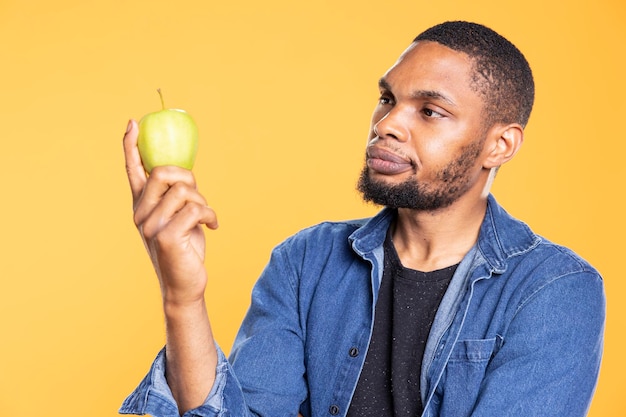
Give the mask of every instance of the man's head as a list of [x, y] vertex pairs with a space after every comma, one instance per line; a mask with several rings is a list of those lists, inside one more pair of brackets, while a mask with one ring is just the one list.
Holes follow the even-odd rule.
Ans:
[[365, 168], [359, 181], [359, 188], [365, 199], [381, 205], [425, 211], [432, 211], [447, 207], [464, 197], [470, 200], [483, 197], [496, 169], [515, 155], [523, 139], [523, 128], [527, 122], [533, 102], [534, 88], [530, 68], [521, 53], [508, 41], [487, 27], [465, 22], [448, 22], [422, 32], [379, 81], [380, 99], [373, 114]]
[[461, 21], [444, 22], [426, 30], [415, 38], [413, 42], [426, 41], [434, 41], [451, 49], [467, 54], [473, 62], [473, 75], [474, 87], [484, 96], [486, 105], [486, 113], [489, 123], [518, 123], [524, 127], [528, 121], [534, 101], [534, 82], [532, 72], [527, 61], [521, 52], [509, 41], [491, 29], [479, 24]]

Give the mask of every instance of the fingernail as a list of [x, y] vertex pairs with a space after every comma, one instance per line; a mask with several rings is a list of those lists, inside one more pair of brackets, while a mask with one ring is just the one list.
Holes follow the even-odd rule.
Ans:
[[132, 120], [129, 120], [126, 130], [126, 133], [130, 132], [130, 131], [132, 128]]

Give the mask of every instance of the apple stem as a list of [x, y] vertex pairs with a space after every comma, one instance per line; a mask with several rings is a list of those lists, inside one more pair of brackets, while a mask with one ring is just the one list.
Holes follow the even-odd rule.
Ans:
[[157, 91], [160, 97], [161, 102], [162, 106], [162, 109], [165, 110], [165, 108], [163, 96], [160, 88], [158, 88]]

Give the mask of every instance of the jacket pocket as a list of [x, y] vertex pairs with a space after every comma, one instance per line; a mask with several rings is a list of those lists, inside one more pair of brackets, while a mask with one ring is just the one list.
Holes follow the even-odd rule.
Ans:
[[493, 354], [495, 349], [497, 338], [489, 338], [491, 339], [470, 340], [458, 341], [455, 345], [451, 353], [449, 363], [454, 362], [459, 362], [463, 363], [470, 362], [481, 362], [488, 361]]
[[454, 346], [445, 369], [444, 374], [435, 391], [435, 403], [438, 403], [441, 416], [465, 417], [470, 415], [480, 390], [481, 383], [484, 377], [488, 363], [501, 344], [500, 336], [488, 339], [458, 341]]

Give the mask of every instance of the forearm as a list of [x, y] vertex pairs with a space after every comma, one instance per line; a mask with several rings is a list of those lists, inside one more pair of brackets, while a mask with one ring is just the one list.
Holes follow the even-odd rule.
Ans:
[[169, 386], [178, 406], [180, 414], [203, 404], [213, 386], [217, 361], [217, 353], [204, 300], [201, 299], [191, 304], [179, 305], [164, 302], [166, 329], [166, 376]]

